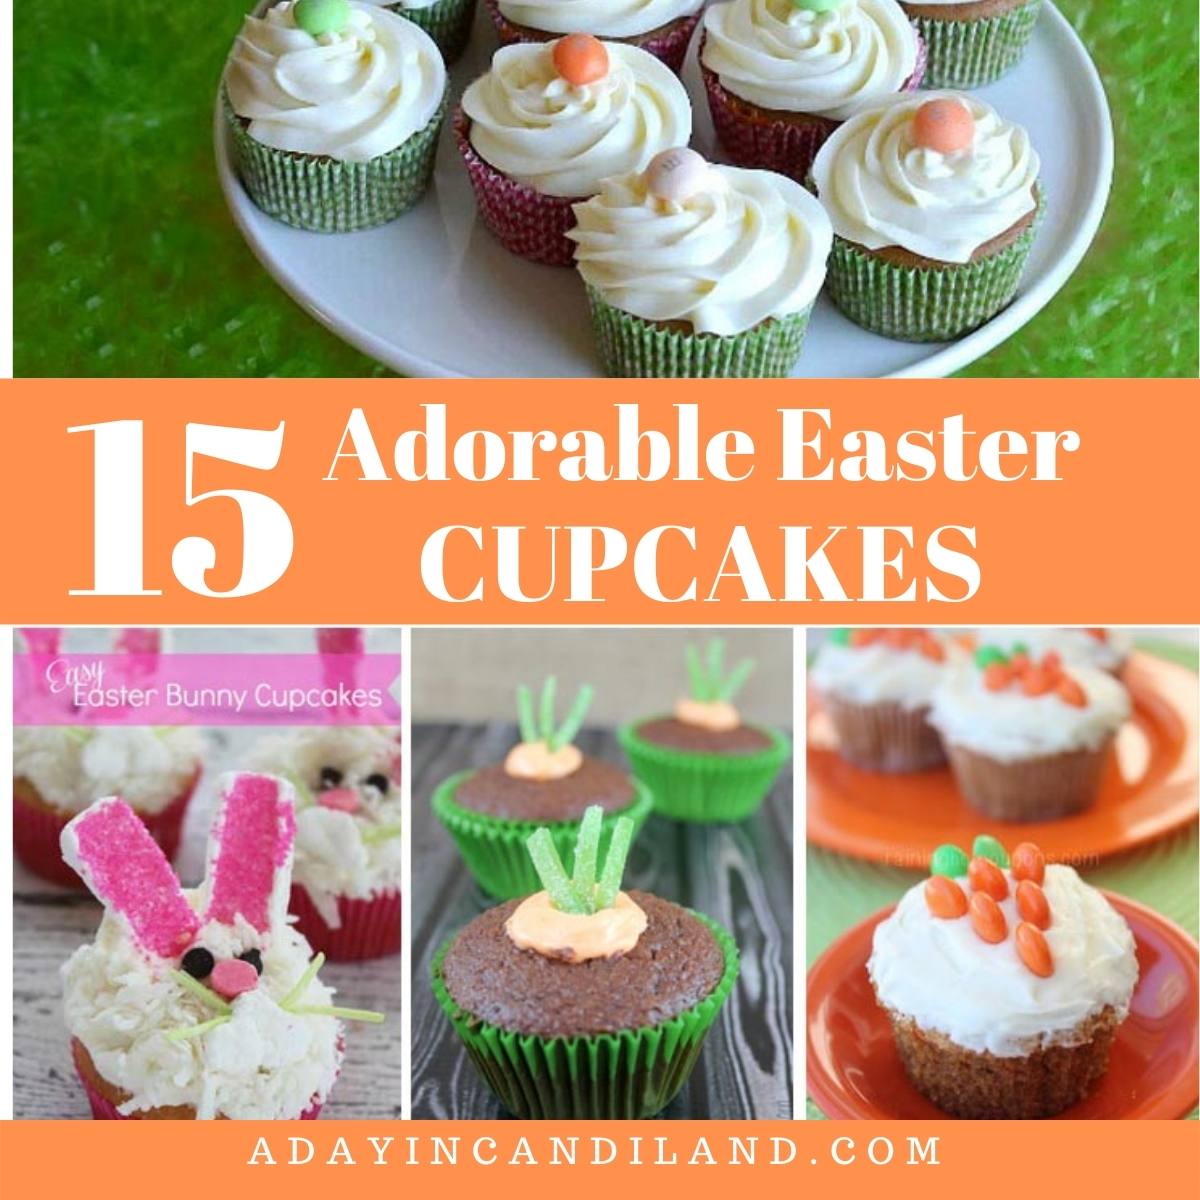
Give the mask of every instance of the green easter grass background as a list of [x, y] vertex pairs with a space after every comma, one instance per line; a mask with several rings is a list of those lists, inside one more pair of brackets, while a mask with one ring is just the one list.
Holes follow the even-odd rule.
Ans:
[[[166, 4], [158, 0], [89, 0], [82, 4], [24, 1], [14, 5], [14, 365], [19, 376], [361, 376], [385, 373], [382, 367], [335, 339], [287, 298], [255, 261], [229, 219], [216, 179], [211, 142], [212, 105], [223, 60], [251, 0]], [[1059, 0], [1100, 67], [1114, 112], [1117, 140], [1115, 188], [1097, 241], [1066, 288], [1031, 324], [968, 370], [976, 376], [1194, 376], [1197, 372], [1197, 15], [1193, 4], [1146, 5], [1142, 0]]]

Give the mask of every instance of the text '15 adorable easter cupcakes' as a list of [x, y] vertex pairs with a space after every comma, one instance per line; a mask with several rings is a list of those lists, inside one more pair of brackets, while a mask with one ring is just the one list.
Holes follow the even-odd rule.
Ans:
[[1041, 821], [1082, 811], [1094, 802], [1107, 769], [1117, 731], [1131, 713], [1128, 691], [1110, 673], [1078, 664], [1065, 664], [1053, 650], [1036, 659], [1020, 650], [1008, 655], [997, 646], [983, 645], [969, 661], [947, 674], [935, 695], [929, 721], [940, 731], [959, 789], [968, 803], [991, 818], [1008, 821]]
[[818, 196], [828, 212], [836, 235], [829, 265], [828, 293], [844, 314], [860, 326], [887, 337], [912, 341], [954, 340], [990, 319], [1013, 299], [1034, 241], [1040, 208], [1039, 159], [1026, 132], [975, 97], [950, 93], [922, 93], [869, 107], [844, 122], [819, 149], [811, 172]]
[[928, 48], [927, 86], [975, 89], [996, 80], [1018, 62], [1031, 39], [1041, 8], [1040, 0], [902, 0], [903, 9], [916, 25]]
[[933, 697], [944, 676], [953, 651], [947, 640], [926, 629], [862, 629], [832, 629], [827, 641], [819, 648], [808, 676], [837, 735], [839, 755], [862, 769], [889, 772], [919, 771], [939, 766], [946, 761], [941, 739], [929, 720]]
[[77, 950], [62, 968], [65, 1014], [74, 1061], [95, 1119], [313, 1119], [325, 1102], [342, 1066], [346, 1020], [383, 1021], [381, 1014], [333, 1007], [331, 990], [316, 978], [324, 956], [311, 957], [307, 942], [286, 920], [295, 827], [290, 785], [269, 775], [226, 775], [208, 849], [206, 879], [198, 889], [184, 890], [162, 852], [126, 803], [112, 796], [98, 801], [71, 821], [62, 833], [62, 852], [106, 909], [94, 942]]
[[716, 132], [724, 150], [737, 165], [775, 170], [805, 184], [817, 149], [837, 126], [864, 106], [919, 87], [924, 67], [924, 45], [896, 0], [729, 0], [707, 7], [699, 61]]
[[745, 660], [726, 674], [723, 665], [724, 644], [717, 638], [710, 643], [703, 658], [694, 646], [687, 647], [686, 658], [690, 683], [689, 695], [676, 703], [673, 714], [630, 722], [619, 731], [620, 741], [630, 759], [635, 776], [650, 788], [656, 811], [675, 820], [705, 822], [744, 820], [759, 807], [791, 751], [788, 737], [774, 729], [745, 724], [732, 701], [754, 667], [752, 660]]
[[575, 849], [573, 872], [568, 876], [548, 830], [540, 829], [528, 839], [528, 850], [545, 889], [519, 902], [514, 899], [477, 917], [442, 946], [432, 964], [433, 990], [481, 1075], [506, 1109], [522, 1119], [639, 1119], [653, 1116], [669, 1103], [691, 1074], [708, 1031], [737, 979], [738, 952], [730, 936], [710, 919], [643, 891], [621, 892], [621, 876], [634, 829], [628, 817], [618, 821], [606, 856], [599, 849], [603, 810], [594, 806], [585, 813]]
[[1107, 1069], [1111, 1045], [1128, 1012], [1138, 973], [1133, 935], [1121, 915], [1068, 865], [1047, 865], [1040, 850], [1030, 842], [1017, 845], [1010, 858], [994, 837], [977, 837], [971, 857], [954, 845], [940, 846], [931, 859], [931, 877], [908, 891], [892, 914], [877, 926], [867, 968], [877, 1000], [890, 1019], [902, 1065], [916, 1089], [945, 1111], [966, 1119], [1034, 1119], [1054, 1116], [1086, 1096]]
[[582, 754], [572, 743], [582, 725], [593, 691], [582, 687], [564, 722], [557, 723], [555, 713], [556, 686], [553, 676], [544, 683], [536, 710], [531, 693], [523, 684], [517, 691], [520, 743], [510, 750], [504, 762], [456, 774], [439, 785], [432, 798], [432, 811], [450, 834], [472, 875], [484, 890], [500, 900], [526, 895], [538, 887], [538, 877], [526, 849], [527, 838], [540, 827], [547, 828], [560, 856], [567, 860], [574, 848], [583, 814], [592, 806], [603, 811], [602, 841], [606, 845], [620, 816], [630, 817], [636, 833], [653, 808], [649, 789], [612, 764]]
[[595, 194], [607, 176], [642, 170], [662, 149], [687, 142], [691, 134], [691, 109], [687, 93], [678, 78], [656, 58], [637, 48], [577, 33], [548, 43], [518, 44], [499, 49], [487, 72], [468, 86], [455, 116], [455, 133], [485, 225], [510, 251], [536, 262], [566, 266], [572, 263], [573, 245], [565, 235], [575, 221], [572, 204]]
[[477, 0], [401, 0], [386, 6], [419, 26], [431, 36], [441, 53], [446, 64], [452, 64], [460, 57], [468, 43], [476, 12]]
[[222, 99], [237, 171], [252, 201], [267, 214], [295, 227], [320, 232], [343, 232], [385, 224], [413, 206], [425, 192], [432, 174], [438, 134], [446, 109], [447, 77], [441, 54], [428, 33], [387, 9], [353, 0], [283, 0], [260, 17], [248, 14], [225, 66]]
[[576, 244], [575, 261], [587, 288], [598, 350], [606, 373], [620, 377], [765, 377], [789, 375], [799, 356], [812, 307], [823, 282], [832, 236], [829, 220], [820, 204], [799, 184], [776, 173], [708, 164], [697, 152], [681, 147], [658, 154], [644, 172], [606, 179], [597, 197], [574, 206], [577, 225], [567, 234]]

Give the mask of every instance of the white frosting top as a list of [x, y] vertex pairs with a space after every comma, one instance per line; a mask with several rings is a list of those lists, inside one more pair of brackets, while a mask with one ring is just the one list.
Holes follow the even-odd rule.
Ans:
[[[1037, 208], [1034, 190], [1040, 164], [1025, 129], [1003, 119], [977, 96], [946, 92], [920, 92], [864, 109], [835, 130], [819, 150], [811, 170], [818, 192], [839, 237], [873, 250], [895, 245], [925, 257], [943, 262], [966, 263], [977, 248], [999, 235]], [[964, 150], [946, 154], [912, 144], [911, 121], [920, 105], [938, 98], [955, 98], [969, 108], [975, 121], [973, 144]]]
[[833, 234], [822, 206], [799, 184], [772, 172], [711, 165], [707, 170], [705, 186], [683, 202], [662, 201], [650, 195], [642, 175], [628, 175], [605, 180], [597, 197], [573, 207], [578, 225], [567, 234], [577, 243], [575, 257], [582, 277], [612, 305], [649, 321], [687, 321], [696, 331], [727, 335], [750, 329], [765, 319], [802, 312], [812, 304], [824, 280]]
[[701, 8], [705, 0], [525, 0], [515, 3], [510, 0], [499, 0], [500, 11], [511, 22], [532, 29], [553, 33], [589, 33], [599, 37], [630, 37], [648, 33], [683, 17], [690, 16]]
[[897, 649], [878, 642], [860, 647], [838, 645], [828, 641], [821, 645], [809, 673], [809, 679], [818, 692], [857, 704], [895, 703], [908, 711], [923, 708], [931, 704], [935, 690], [942, 681], [957, 651], [951, 643], [942, 641], [947, 657], [942, 661], [935, 661], [916, 649]]
[[[1010, 872], [1004, 872], [1010, 884], [1009, 897], [1000, 903], [1010, 931], [1004, 941], [991, 945], [973, 931], [969, 915], [949, 920], [932, 916], [926, 904], [921, 883], [906, 892], [895, 912], [876, 928], [868, 970], [880, 1004], [915, 1020], [922, 1029], [939, 1031], [961, 1047], [1006, 1058], [1026, 1054], [1042, 1044], [1072, 1044], [1072, 1031], [1081, 1022], [1111, 1005], [1124, 1020], [1138, 975], [1133, 936], [1125, 921], [1098, 891], [1084, 883], [1072, 867], [1049, 864], [1042, 887], [1050, 907], [1051, 925], [1044, 933], [1055, 967], [1050, 977], [1036, 976], [1020, 961], [1013, 934], [1019, 921]], [[969, 886], [965, 878], [958, 881], [969, 896]]]
[[[70, 1033], [85, 1045], [101, 1077], [132, 1095], [120, 1109], [123, 1115], [161, 1106], [193, 1106], [199, 1119], [292, 1119], [328, 1095], [340, 1068], [342, 1027], [335, 1017], [285, 1012], [278, 1004], [305, 971], [312, 951], [301, 935], [287, 925], [267, 939], [242, 922], [238, 929], [209, 925], [202, 929], [196, 941], [221, 957], [250, 947], [261, 948], [264, 968], [258, 987], [232, 1001], [233, 1019], [200, 1036], [174, 1041], [165, 1036], [170, 1030], [211, 1020], [215, 1011], [169, 976], [174, 961], [152, 960], [137, 949], [120, 919], [106, 913], [93, 943], [79, 948], [62, 967], [65, 1019]], [[314, 978], [298, 1003], [329, 1006], [333, 991]], [[190, 892], [188, 897], [199, 910], [200, 892]]]
[[355, 162], [366, 161], [391, 151], [427, 125], [439, 108], [446, 88], [446, 71], [439, 51], [430, 36], [412, 22], [386, 9], [350, 0], [350, 20], [344, 32], [312, 36], [296, 26], [290, 0], [283, 0], [261, 18], [248, 15], [233, 47], [225, 70], [225, 83], [234, 112], [250, 121], [249, 134], [261, 143], [282, 150]]
[[198, 730], [188, 727], [157, 728], [112, 726], [78, 727], [50, 726], [13, 728], [13, 777], [26, 779], [49, 805], [72, 813], [79, 812], [101, 797], [118, 795], [141, 813], [159, 813], [184, 792], [200, 764], [205, 742]]
[[983, 673], [972, 664], [964, 664], [947, 674], [934, 696], [929, 719], [947, 742], [1004, 761], [1101, 747], [1129, 716], [1131, 709], [1128, 692], [1110, 673], [1075, 663], [1065, 669], [1065, 674], [1074, 679], [1086, 694], [1087, 704], [1081, 707], [1071, 705], [1052, 692], [1034, 697], [1026, 696], [1017, 684], [996, 692], [984, 686]]
[[1064, 662], [1084, 664], [1108, 671], [1117, 670], [1133, 651], [1133, 637], [1128, 631], [1117, 629], [1103, 629], [1103, 637], [1097, 637], [1087, 628], [990, 627], [976, 630], [976, 640], [979, 645], [995, 645], [1008, 653], [1015, 644], [1025, 644], [1032, 656], [1039, 659], [1047, 652], [1054, 651], [1060, 654]]
[[916, 70], [918, 36], [896, 0], [846, 0], [839, 7], [820, 13], [799, 8], [789, 0], [730, 0], [710, 6], [704, 14], [705, 41], [702, 60], [729, 92], [763, 108], [818, 115], [842, 121], [868, 103], [899, 92]]
[[658, 59], [635, 46], [605, 42], [610, 64], [607, 76], [593, 83], [573, 86], [559, 75], [552, 60], [555, 43], [518, 43], [496, 51], [490, 70], [467, 87], [461, 104], [471, 123], [469, 138], [479, 155], [495, 168], [542, 193], [562, 197], [586, 197], [595, 193], [604, 177], [641, 170], [662, 150], [687, 143], [691, 135], [691, 109], [686, 90], [676, 75]]

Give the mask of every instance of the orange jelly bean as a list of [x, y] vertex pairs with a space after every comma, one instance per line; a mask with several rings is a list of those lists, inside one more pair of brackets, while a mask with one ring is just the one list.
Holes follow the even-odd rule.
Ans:
[[1041, 930], [1049, 928], [1051, 921], [1049, 905], [1043, 889], [1034, 881], [1027, 879], [1017, 883], [1015, 895], [1018, 912], [1023, 919]]
[[926, 632], [921, 635], [919, 649], [923, 656], [935, 662], [942, 662], [945, 658], [945, 650], [939, 641], [931, 635]]
[[933, 916], [942, 919], [954, 919], [964, 916], [968, 910], [968, 899], [959, 884], [947, 876], [933, 876], [926, 881], [924, 888], [924, 895], [928, 909]]
[[560, 38], [555, 44], [552, 56], [555, 68], [559, 75], [573, 86], [580, 86], [596, 82], [607, 75], [609, 68], [608, 53], [599, 39], [590, 34], [574, 33]]
[[865, 647], [871, 645], [880, 638], [882, 631], [874, 629], [853, 629], [850, 634], [850, 644], [854, 647]]
[[1086, 694], [1081, 686], [1074, 678], [1064, 675], [1059, 681], [1056, 687], [1056, 693], [1066, 704], [1076, 707], [1086, 707], [1087, 701]]
[[1054, 681], [1050, 673], [1040, 666], [1031, 666], [1023, 675], [1021, 683], [1021, 689], [1024, 695], [1031, 697], [1037, 697], [1048, 693], [1053, 689]]
[[1013, 878], [1017, 880], [1030, 880], [1039, 885], [1043, 882], [1045, 871], [1045, 855], [1035, 843], [1023, 842], [1016, 846], [1012, 852], [1010, 862]]
[[1046, 939], [1040, 929], [1027, 922], [1022, 922], [1017, 926], [1014, 937], [1018, 953], [1024, 965], [1034, 974], [1044, 978], [1051, 976], [1054, 972], [1053, 958]]
[[1006, 689], [1014, 676], [1010, 665], [998, 662], [993, 662], [986, 667], [983, 673], [983, 682], [986, 690], [998, 692]]
[[1024, 674], [1029, 668], [1031, 664], [1029, 656], [1025, 653], [1021, 652], [1013, 655], [1009, 660], [1009, 664], [1015, 674], [1019, 676]]
[[1009, 890], [1007, 881], [1002, 870], [991, 860], [981, 856], [976, 856], [971, 861], [968, 868], [968, 880], [973, 891], [985, 893], [998, 902], [1006, 898]]
[[994, 899], [985, 892], [978, 891], [973, 894], [969, 902], [970, 917], [973, 930], [984, 941], [993, 944], [997, 944], [1003, 941], [1007, 934], [1007, 921], [1001, 909]]
[[1042, 663], [1043, 668], [1054, 674], [1061, 672], [1062, 662], [1061, 656], [1058, 651], [1050, 650], [1043, 656]]

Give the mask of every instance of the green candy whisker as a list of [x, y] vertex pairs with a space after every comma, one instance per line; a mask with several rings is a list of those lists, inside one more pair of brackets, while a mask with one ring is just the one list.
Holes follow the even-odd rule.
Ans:
[[232, 1020], [232, 1014], [218, 1016], [194, 1025], [180, 1027], [170, 1030], [166, 1034], [167, 1039], [174, 1042], [192, 1039], [202, 1036], [211, 1030]]
[[304, 1005], [288, 1008], [287, 1011], [297, 1014], [326, 1016], [375, 1024], [383, 1023], [386, 1019], [385, 1014], [369, 1010], [320, 1005]]
[[232, 1014], [232, 1007], [216, 993], [198, 980], [181, 970], [173, 970], [170, 975], [179, 985], [196, 996], [220, 1014], [227, 1016]]
[[367, 844], [376, 844], [402, 836], [402, 826], [398, 824], [392, 824], [368, 828], [362, 834], [362, 841]]
[[318, 952], [309, 963], [305, 971], [279, 1003], [281, 1008], [288, 1009], [294, 1007], [318, 973], [325, 960], [324, 952]]

